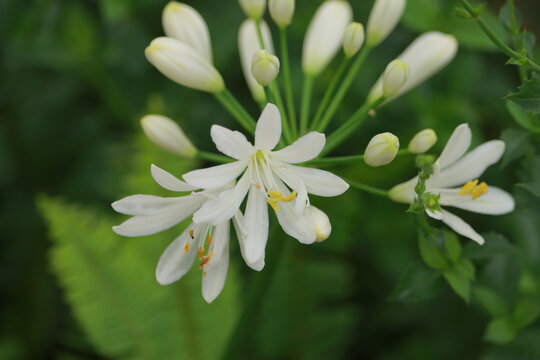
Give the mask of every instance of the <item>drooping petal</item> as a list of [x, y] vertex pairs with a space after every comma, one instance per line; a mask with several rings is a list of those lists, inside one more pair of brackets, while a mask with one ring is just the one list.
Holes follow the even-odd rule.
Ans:
[[514, 200], [511, 195], [499, 188], [490, 186], [489, 185], [488, 192], [473, 200], [471, 195], [459, 195], [458, 193], [460, 189], [452, 189], [432, 190], [433, 193], [439, 193], [440, 197], [439, 201], [440, 205], [451, 206], [478, 213], [492, 215], [499, 215], [508, 213], [514, 210], [515, 204]]
[[502, 140], [491, 140], [477, 147], [450, 166], [446, 167], [434, 180], [428, 180], [427, 186], [442, 188], [455, 186], [463, 184], [470, 180], [476, 179], [484, 172], [486, 168], [498, 161], [504, 152], [505, 144]]
[[254, 262], [249, 262], [246, 256], [244, 247], [245, 241], [246, 236], [247, 238], [247, 232], [243, 226], [244, 222], [244, 217], [239, 210], [232, 220], [239, 243], [242, 256], [247, 265], [254, 270], [260, 271], [264, 268], [265, 262], [265, 252], [263, 252], [261, 258]]
[[457, 233], [469, 238], [474, 241], [481, 245], [485, 242], [482, 236], [477, 233], [470, 225], [457, 216], [445, 210], [434, 212], [426, 211], [429, 216], [442, 221]]
[[226, 185], [238, 177], [246, 167], [246, 161], [236, 161], [231, 163], [223, 164], [203, 169], [194, 170], [183, 175], [184, 180], [189, 184], [204, 189], [215, 189]]
[[151, 172], [152, 176], [157, 183], [162, 187], [168, 190], [181, 192], [188, 191], [196, 190], [197, 188], [182, 181], [177, 178], [173, 175], [166, 171], [153, 164], [151, 166]]
[[194, 229], [197, 226], [192, 223], [185, 229], [183, 233], [174, 240], [166, 249], [160, 257], [156, 270], [156, 278], [159, 283], [163, 285], [170, 284], [178, 280], [187, 273], [192, 266], [195, 260], [197, 252], [197, 248], [196, 244], [191, 244], [187, 245], [190, 240], [189, 231]]
[[252, 185], [248, 195], [244, 221], [244, 227], [247, 234], [245, 238], [239, 239], [243, 244], [243, 249], [245, 256], [246, 263], [254, 263], [263, 256], [268, 238], [268, 228], [269, 224], [268, 215], [268, 206], [266, 202], [266, 198], [264, 194], [253, 186]]
[[304, 244], [312, 244], [316, 239], [316, 230], [314, 221], [309, 211], [305, 211], [299, 216], [294, 209], [294, 205], [290, 203], [284, 203], [280, 205], [279, 210], [276, 214], [278, 221], [285, 233], [292, 237], [297, 239], [300, 242]]
[[255, 146], [257, 149], [272, 150], [279, 142], [281, 135], [281, 118], [279, 110], [274, 104], [268, 103], [264, 109], [257, 123], [255, 134]]
[[291, 172], [300, 178], [301, 178], [306, 187], [308, 193], [320, 196], [329, 197], [337, 196], [345, 192], [349, 188], [349, 184], [339, 177], [327, 171], [313, 168], [309, 168], [292, 165], [285, 165], [285, 170]]
[[231, 218], [235, 215], [247, 193], [251, 184], [250, 183], [247, 173], [245, 173], [240, 179], [234, 188], [232, 189], [221, 192], [218, 198], [207, 201], [194, 215], [192, 220], [196, 223], [209, 223], [216, 225], [225, 221]]
[[217, 148], [221, 152], [226, 155], [238, 160], [242, 160], [254, 154], [255, 150], [252, 144], [246, 139], [245, 135], [238, 131], [234, 131], [218, 125], [213, 125], [211, 128], [211, 137]]
[[325, 135], [317, 132], [311, 132], [296, 140], [294, 143], [278, 151], [272, 153], [276, 158], [286, 163], [299, 163], [311, 160], [318, 156], [324, 147], [325, 145]]
[[224, 253], [226, 246], [229, 242], [230, 234], [230, 221], [226, 221], [214, 227], [213, 238], [212, 242], [214, 246], [211, 248], [214, 252], [213, 259], [220, 259]]
[[141, 194], [128, 196], [111, 204], [114, 210], [120, 213], [128, 215], [149, 215], [167, 211], [168, 208], [195, 199], [191, 196], [177, 197], [168, 198], [150, 195], [142, 195]]
[[456, 128], [448, 141], [445, 146], [440, 156], [437, 160], [441, 169], [441, 170], [445, 168], [453, 163], [463, 156], [470, 146], [472, 135], [471, 131], [468, 124], [461, 124]]
[[227, 274], [229, 262], [229, 242], [227, 241], [224, 249], [221, 258], [216, 260], [216, 261], [211, 268], [209, 265], [208, 269], [203, 272], [202, 283], [202, 295], [205, 300], [210, 303], [219, 295], [222, 290], [224, 286]]

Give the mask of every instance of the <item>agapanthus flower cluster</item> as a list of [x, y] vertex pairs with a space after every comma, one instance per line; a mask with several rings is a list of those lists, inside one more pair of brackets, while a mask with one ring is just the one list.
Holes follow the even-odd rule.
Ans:
[[[174, 121], [161, 115], [147, 115], [141, 121], [144, 132], [158, 146], [181, 157], [199, 157], [220, 162], [217, 166], [194, 170], [182, 175], [182, 180], [153, 164], [150, 172], [159, 186], [182, 196], [162, 197], [147, 195], [132, 195], [113, 203], [114, 210], [132, 217], [112, 229], [118, 234], [131, 237], [154, 234], [170, 228], [189, 218], [191, 222], [163, 253], [157, 266], [156, 277], [161, 284], [169, 284], [181, 278], [197, 261], [202, 274], [202, 290], [205, 301], [212, 302], [224, 287], [229, 261], [229, 245], [231, 228], [235, 229], [243, 259], [250, 268], [259, 271], [263, 269], [271, 219], [274, 214], [283, 232], [304, 244], [325, 241], [331, 234], [331, 222], [325, 212], [311, 204], [310, 195], [332, 197], [342, 195], [350, 187], [346, 181], [330, 172], [313, 166], [328, 161], [363, 159], [369, 166], [383, 166], [393, 161], [399, 153], [400, 142], [397, 136], [388, 132], [374, 136], [362, 154], [338, 158], [324, 158], [327, 154], [356, 132], [362, 122], [374, 114], [374, 110], [411, 90], [447, 65], [457, 53], [457, 41], [453, 36], [437, 32], [422, 33], [400, 56], [390, 62], [367, 96], [363, 105], [347, 119], [340, 122], [334, 116], [368, 54], [388, 37], [397, 25], [406, 6], [405, 0], [375, 0], [366, 28], [354, 18], [351, 5], [345, 0], [325, 0], [315, 12], [306, 31], [302, 51], [301, 67], [304, 77], [301, 105], [297, 113], [292, 91], [286, 32], [294, 18], [295, 0], [238, 0], [247, 18], [238, 28], [239, 63], [253, 98], [260, 106], [261, 113], [256, 122], [229, 91], [219, 71], [215, 68], [209, 30], [202, 16], [191, 6], [173, 1], [165, 7], [162, 19], [165, 36], [154, 39], [145, 50], [146, 59], [164, 75], [178, 84], [212, 94], [253, 138], [251, 143], [242, 132], [214, 124], [209, 131], [217, 150], [226, 156], [205, 153], [197, 149]], [[434, 167], [436, 173], [426, 182], [427, 192], [440, 196], [436, 205], [453, 206], [488, 214], [501, 214], [513, 210], [513, 199], [503, 191], [476, 180], [487, 166], [497, 161], [505, 149], [502, 141], [489, 142], [462, 157], [470, 143], [470, 130], [465, 124], [457, 128]], [[318, 77], [342, 50], [342, 61], [316, 110], [311, 112], [311, 92]], [[463, 221], [444, 209], [426, 207], [427, 214], [446, 223], [457, 232], [482, 244], [483, 239]], [[410, 141], [407, 152], [419, 155], [429, 150], [438, 138], [433, 130], [425, 129]], [[418, 194], [413, 191], [419, 179], [415, 178], [394, 188], [387, 194], [395, 201], [414, 203]], [[270, 16], [280, 32], [280, 53], [276, 55], [270, 27], [263, 18], [268, 5]], [[333, 120], [338, 129], [326, 136], [324, 132]], [[464, 184], [463, 188], [449, 188]]]

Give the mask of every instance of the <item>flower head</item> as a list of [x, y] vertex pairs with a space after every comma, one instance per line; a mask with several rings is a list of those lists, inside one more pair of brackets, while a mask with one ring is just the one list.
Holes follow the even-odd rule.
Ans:
[[417, 154], [421, 154], [426, 152], [435, 144], [437, 140], [437, 136], [434, 130], [430, 129], [424, 129], [416, 134], [411, 140], [408, 146], [408, 150], [412, 153]]
[[357, 22], [351, 22], [347, 27], [344, 33], [342, 43], [343, 51], [348, 58], [352, 57], [359, 51], [363, 44], [365, 35], [364, 32], [364, 28], [362, 24]]
[[172, 120], [164, 116], [158, 115], [146, 115], [140, 121], [144, 132], [149, 139], [165, 150], [182, 157], [192, 158], [196, 155], [197, 150], [191, 142], [186, 136], [178, 124]]
[[295, 0], [270, 0], [268, 5], [270, 14], [275, 23], [281, 28], [283, 28], [289, 25], [293, 16], [295, 7]]
[[369, 166], [376, 167], [386, 165], [393, 161], [399, 149], [399, 139], [391, 133], [386, 132], [374, 136], [369, 142], [364, 154], [364, 160]]
[[[465, 154], [471, 143], [471, 132], [467, 124], [462, 124], [456, 128], [440, 156], [435, 163], [435, 172], [426, 182], [426, 191], [439, 196], [439, 206], [451, 206], [466, 210], [483, 214], [494, 215], [504, 214], [514, 210], [514, 199], [506, 192], [496, 187], [490, 186], [478, 179], [487, 167], [497, 162], [504, 152], [505, 143], [500, 140], [489, 141], [477, 147], [469, 153]], [[455, 215], [445, 210], [436, 211], [426, 210], [429, 216], [444, 222], [456, 232], [473, 240], [480, 244], [484, 243], [483, 237], [473, 230], [471, 226]], [[389, 190], [391, 199], [398, 202], [413, 203], [415, 196], [414, 189], [418, 181], [417, 177], [398, 185]]]
[[405, 0], [376, 0], [370, 13], [367, 25], [367, 38], [366, 42], [368, 46], [375, 46], [381, 43], [392, 31], [398, 23], [405, 8], [406, 2]]
[[279, 59], [275, 56], [270, 54], [265, 50], [260, 50], [253, 55], [251, 68], [251, 72], [253, 76], [256, 80], [261, 86], [267, 86], [271, 84], [277, 76], [279, 72], [280, 64]]

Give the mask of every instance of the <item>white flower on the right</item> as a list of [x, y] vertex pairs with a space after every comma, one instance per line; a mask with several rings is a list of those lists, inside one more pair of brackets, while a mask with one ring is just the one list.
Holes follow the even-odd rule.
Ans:
[[[439, 203], [441, 207], [450, 206], [478, 213], [490, 215], [501, 215], [513, 211], [515, 205], [513, 197], [503, 190], [486, 184], [478, 180], [487, 167], [497, 162], [505, 151], [505, 143], [499, 139], [486, 142], [466, 154], [471, 142], [471, 131], [467, 124], [461, 124], [456, 128], [435, 164], [435, 172], [426, 182], [426, 191], [440, 196]], [[480, 244], [484, 244], [484, 239], [468, 224], [457, 216], [441, 208], [441, 211], [425, 210], [429, 216], [442, 221], [456, 232], [473, 240]], [[416, 195], [414, 189], [418, 181], [418, 176], [408, 181], [395, 186], [390, 191], [390, 198], [396, 202], [412, 203]]]

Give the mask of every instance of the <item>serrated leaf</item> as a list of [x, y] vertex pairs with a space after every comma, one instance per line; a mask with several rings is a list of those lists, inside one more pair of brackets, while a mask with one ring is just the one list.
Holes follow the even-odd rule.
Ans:
[[438, 295], [444, 286], [444, 283], [439, 273], [428, 268], [424, 265], [420, 263], [412, 263], [403, 271], [397, 284], [389, 298], [389, 300], [407, 302], [417, 302], [430, 299]]
[[468, 303], [470, 299], [471, 287], [469, 277], [460, 270], [455, 268], [451, 268], [443, 272], [444, 277], [455, 293], [465, 300], [466, 303]]
[[463, 256], [472, 259], [486, 259], [491, 258], [496, 255], [514, 255], [519, 253], [519, 249], [512, 244], [503, 236], [499, 234], [493, 233], [488, 234], [484, 235], [485, 241], [484, 245], [480, 246], [474, 243], [469, 243], [464, 247], [463, 252]]
[[445, 241], [444, 245], [447, 253], [449, 257], [453, 262], [457, 262], [460, 258], [461, 254], [461, 245], [457, 237], [454, 233], [449, 232], [445, 232]]
[[540, 197], [540, 182], [536, 182], [532, 183], [521, 183], [516, 185], [518, 186], [525, 189], [537, 197]]
[[540, 122], [538, 116], [534, 116], [533, 114], [525, 112], [520, 106], [515, 103], [511, 101], [507, 100], [506, 103], [507, 108], [510, 113], [515, 121], [521, 126], [526, 129], [532, 132], [540, 133]]
[[496, 293], [488, 287], [481, 286], [477, 286], [472, 288], [472, 297], [493, 317], [501, 317], [507, 315], [507, 309], [506, 305], [501, 297]]
[[521, 130], [513, 129], [505, 129], [501, 135], [501, 139], [505, 142], [506, 146], [505, 151], [502, 158], [500, 167], [503, 168], [513, 161], [524, 155], [530, 145], [529, 140], [529, 133]]
[[513, 326], [511, 320], [505, 317], [492, 320], [488, 325], [485, 332], [484, 337], [485, 340], [493, 343], [501, 345], [507, 343], [512, 340], [515, 336], [516, 332]]
[[540, 113], [540, 75], [536, 73], [533, 73], [531, 78], [524, 81], [522, 85], [518, 89], [518, 93], [511, 94], [505, 97], [505, 99], [508, 99], [516, 103], [522, 107], [526, 111], [533, 113]]
[[422, 232], [419, 237], [419, 245], [420, 253], [421, 257], [425, 264], [432, 268], [436, 270], [442, 270], [448, 268], [449, 265], [448, 262], [439, 248], [432, 243]]

